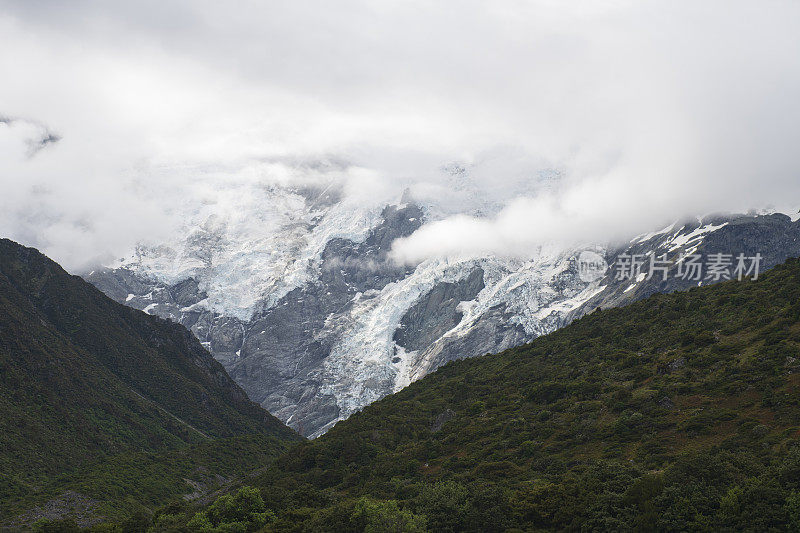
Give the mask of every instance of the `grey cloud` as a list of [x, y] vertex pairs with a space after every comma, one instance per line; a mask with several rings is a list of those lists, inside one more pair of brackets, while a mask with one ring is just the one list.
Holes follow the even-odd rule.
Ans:
[[[0, 234], [29, 238], [33, 234], [58, 259], [76, 267], [88, 257], [118, 256], [140, 239], [170, 229], [177, 205], [214, 200], [213, 189], [251, 181], [313, 189], [335, 180], [337, 194], [396, 200], [406, 188], [442, 218], [399, 245], [397, 256], [416, 260], [442, 253], [527, 253], [540, 241], [616, 237], [648, 231], [665, 220], [712, 211], [741, 210], [800, 200], [797, 147], [800, 133], [800, 6], [797, 2], [777, 0], [766, 6], [745, 0], [553, 2], [547, 1], [365, 1], [243, 2], [233, 5], [207, 0], [112, 2], [92, 0], [36, 2], [11, 0], [0, 6], [0, 50], [0, 71], [9, 74], [0, 88], [5, 113], [42, 120], [60, 134], [34, 136], [31, 146], [8, 135], [1, 177], [6, 202], [23, 206], [32, 201], [30, 185], [52, 189], [46, 208], [62, 214], [61, 222], [24, 220], [0, 213]], [[93, 220], [80, 235], [68, 220]], [[6, 156], [21, 147], [21, 158]], [[23, 157], [33, 147], [36, 157]]]
[[28, 136], [24, 141], [28, 148], [27, 153], [29, 157], [33, 157], [40, 150], [51, 144], [54, 144], [61, 140], [61, 136], [51, 131], [43, 124], [35, 120], [27, 118], [23, 118], [0, 115], [0, 124], [5, 124], [9, 126], [16, 123], [24, 123], [30, 125], [36, 130], [32, 136]]
[[10, 126], [16, 123], [23, 123], [33, 127], [35, 130], [32, 134], [24, 139], [24, 142], [28, 148], [26, 152], [28, 157], [32, 157], [38, 152], [48, 146], [56, 143], [61, 140], [61, 136], [49, 130], [44, 124], [32, 119], [15, 117], [0, 115], [0, 124], [4, 124]]
[[61, 140], [61, 136], [51, 132], [44, 132], [40, 138], [36, 139], [27, 139], [28, 148], [28, 155], [32, 157], [41, 150], [49, 145], [54, 144], [60, 140]]

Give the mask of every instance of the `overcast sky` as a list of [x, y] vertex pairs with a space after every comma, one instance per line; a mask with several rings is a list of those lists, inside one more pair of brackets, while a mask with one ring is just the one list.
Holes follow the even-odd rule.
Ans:
[[[441, 168], [455, 161], [468, 169], [478, 187], [506, 208], [482, 220], [455, 214], [397, 245], [396, 256], [413, 262], [442, 253], [526, 253], [542, 240], [602, 241], [651, 230], [683, 215], [774, 206], [784, 209], [800, 207], [800, 1], [473, 1], [176, 1], [0, 0], [0, 234], [43, 249], [72, 270], [126, 254], [138, 240], [155, 240], [172, 229], [177, 206], [201, 200], [229, 182], [288, 182], [319, 178], [319, 161], [327, 162], [325, 174], [345, 183], [348, 194], [395, 199], [408, 186], [421, 195], [444, 195], [452, 182], [443, 180]], [[559, 178], [545, 190], [524, 187], [546, 171]]]

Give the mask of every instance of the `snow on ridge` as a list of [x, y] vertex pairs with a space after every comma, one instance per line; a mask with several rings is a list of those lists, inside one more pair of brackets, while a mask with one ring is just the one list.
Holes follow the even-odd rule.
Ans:
[[[133, 253], [108, 267], [127, 268], [148, 279], [171, 286], [192, 277], [209, 297], [195, 307], [248, 321], [256, 311], [273, 307], [287, 293], [318, 278], [321, 254], [330, 239], [340, 238], [359, 243], [380, 223], [383, 207], [397, 205], [406, 199], [386, 197], [365, 198], [363, 194], [338, 198], [330, 190], [345, 183], [335, 175], [319, 188], [318, 194], [263, 181], [256, 175], [220, 176], [213, 174], [198, 176], [199, 186], [175, 209], [178, 222], [172, 238], [164, 242], [141, 244]], [[502, 209], [505, 192], [487, 193], [469, 169], [458, 166], [442, 169], [445, 179], [433, 190], [416, 187], [422, 199], [413, 201], [422, 207], [429, 221], [465, 211], [479, 216], [488, 216]], [[516, 195], [529, 194], [542, 188], [544, 176], [533, 180], [520, 176], [511, 189]]]
[[783, 214], [789, 217], [792, 222], [797, 222], [800, 218], [800, 206], [795, 205], [790, 207], [785, 206], [778, 208], [773, 207], [769, 208], [762, 209], [758, 211], [758, 215], [762, 215]]
[[664, 244], [670, 246], [667, 252], [673, 252], [688, 245], [690, 247], [685, 253], [689, 255], [693, 254], [707, 234], [715, 231], [727, 225], [728, 221], [717, 225], [711, 224], [707, 224], [697, 228], [691, 232], [686, 234], [680, 235], [680, 231], [667, 242]]
[[330, 239], [341, 238], [360, 243], [380, 221], [383, 205], [364, 206], [344, 201], [320, 208], [303, 196], [285, 188], [271, 187], [221, 192], [222, 198], [216, 203], [202, 205], [186, 212], [182, 228], [171, 242], [154, 246], [141, 246], [130, 256], [109, 267], [128, 268], [147, 278], [170, 285], [195, 277], [201, 290], [207, 292], [208, 298], [196, 306], [227, 316], [249, 321], [256, 309], [273, 307], [287, 293], [317, 277], [322, 252]]

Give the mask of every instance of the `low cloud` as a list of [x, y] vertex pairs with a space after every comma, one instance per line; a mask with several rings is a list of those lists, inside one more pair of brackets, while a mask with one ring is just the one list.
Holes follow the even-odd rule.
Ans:
[[216, 212], [238, 216], [250, 192], [265, 187], [333, 187], [353, 203], [398, 202], [405, 192], [428, 208], [430, 222], [395, 246], [394, 257], [410, 263], [441, 255], [492, 253], [527, 256], [543, 242], [607, 241], [655, 229], [681, 216], [764, 207], [794, 208], [800, 201], [797, 147], [800, 137], [800, 3], [772, 1], [768, 8], [745, 1], [614, 1], [571, 4], [550, 1], [376, 2], [345, 0], [333, 8], [325, 1], [230, 5], [207, 1], [109, 3], [86, 0], [42, 3], [11, 0], [0, 9], [0, 73], [0, 101], [9, 117], [26, 117], [30, 123], [0, 121], [0, 234], [39, 247], [75, 271], [129, 252], [140, 240], [155, 242], [179, 230], [184, 219], [216, 201]]
[[24, 151], [28, 157], [32, 157], [41, 150], [59, 141], [61, 136], [51, 131], [44, 125], [34, 120], [0, 115], [0, 126], [7, 130], [3, 132], [4, 152], [8, 152], [13, 158], [15, 149], [13, 146], [9, 147], [8, 144], [12, 144], [16, 142], [22, 142], [28, 148]]

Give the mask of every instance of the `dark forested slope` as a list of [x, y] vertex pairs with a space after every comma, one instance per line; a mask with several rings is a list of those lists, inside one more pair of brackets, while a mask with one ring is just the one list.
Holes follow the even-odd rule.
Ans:
[[7, 240], [0, 240], [0, 501], [6, 502], [25, 495], [42, 482], [122, 452], [161, 452], [216, 439], [256, 434], [282, 441], [298, 439], [297, 435], [248, 398], [186, 328], [116, 303], [79, 277], [70, 275], [39, 252]]
[[438, 371], [354, 415], [317, 440], [300, 444], [254, 482], [275, 518], [268, 527], [278, 530], [328, 529], [358, 532], [378, 524], [400, 524], [400, 531], [424, 527], [434, 531], [562, 530], [658, 530], [669, 531], [721, 529], [782, 530], [800, 525], [800, 261], [791, 260], [753, 281], [729, 282], [672, 294], [659, 294], [623, 308], [598, 311], [532, 343], [499, 354], [449, 363]]

